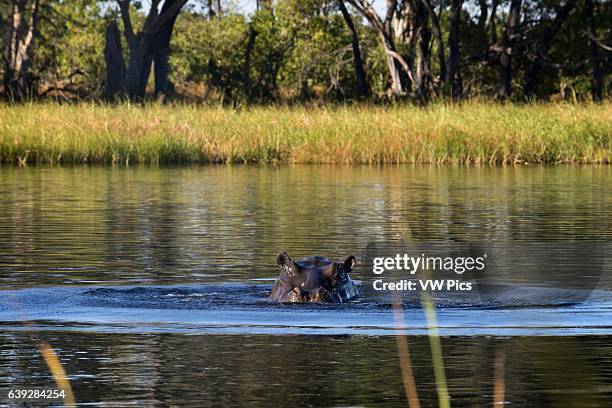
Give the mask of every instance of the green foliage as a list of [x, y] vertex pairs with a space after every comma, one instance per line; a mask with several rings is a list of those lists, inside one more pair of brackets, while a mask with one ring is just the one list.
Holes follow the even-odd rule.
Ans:
[[303, 101], [316, 95], [338, 97], [350, 95], [350, 89], [354, 87], [354, 79], [350, 38], [344, 22], [331, 6], [323, 1], [298, 2], [293, 0], [281, 3], [284, 7], [279, 11], [281, 23], [286, 26], [295, 26], [294, 39], [294, 45], [287, 56], [287, 61], [281, 73], [281, 83], [288, 91], [292, 97], [296, 97]]
[[[236, 105], [264, 103], [353, 100], [357, 91], [350, 32], [334, 0], [278, 0], [249, 14], [234, 7], [234, 2], [223, 2], [222, 15], [210, 17], [205, 2], [191, 2], [178, 18], [171, 43], [171, 77], [181, 93], [195, 99]], [[39, 92], [44, 95], [62, 95], [68, 97], [99, 97], [105, 82], [104, 31], [110, 19], [119, 20], [115, 1], [85, 0], [49, 0], [42, 3], [40, 24], [33, 54], [32, 76], [38, 80]], [[564, 21], [552, 41], [540, 72], [534, 92], [529, 98], [588, 100], [591, 92], [592, 68], [584, 0], [577, 0], [575, 7]], [[480, 1], [465, 0], [460, 25], [460, 73], [465, 97], [488, 98], [495, 96], [500, 78], [498, 59], [499, 51], [493, 50], [495, 41], [503, 35], [509, 1], [501, 1], [496, 17], [487, 16], [480, 25]], [[521, 93], [530, 67], [541, 52], [544, 39], [562, 3], [552, 0], [524, 0], [521, 15], [521, 32], [512, 55], [512, 86], [516, 99], [525, 99]], [[367, 78], [375, 96], [382, 97], [389, 88], [390, 77], [379, 34], [362, 16], [347, 3], [357, 30]], [[598, 42], [609, 47], [612, 43], [612, 2], [593, 0]], [[448, 52], [451, 1], [433, 1], [440, 22], [447, 56]], [[604, 93], [610, 95], [611, 52], [600, 46], [598, 50], [604, 81]], [[415, 65], [414, 39], [394, 38], [398, 51], [410, 65]], [[136, 33], [142, 27], [149, 2], [132, 1], [131, 14]], [[436, 53], [440, 46], [434, 36], [431, 41], [429, 61], [434, 82], [439, 83], [440, 67]], [[0, 14], [6, 27], [10, 2], [0, 2]], [[4, 51], [5, 35], [0, 35], [0, 45]], [[381, 13], [385, 5], [381, 0], [376, 10]], [[446, 95], [445, 87], [437, 87], [443, 90], [439, 97]]]
[[[244, 65], [244, 45], [248, 35], [248, 24], [243, 16], [236, 14], [230, 14], [219, 20], [215, 19], [209, 20], [200, 14], [186, 13], [178, 20], [171, 46], [172, 52], [170, 61], [175, 80], [191, 82], [206, 82], [209, 87], [218, 91], [226, 98], [232, 98], [236, 92], [240, 92], [240, 85], [242, 81], [242, 69]], [[244, 95], [235, 95], [239, 97]]]
[[35, 50], [35, 71], [40, 73], [42, 84], [42, 92], [49, 91], [65, 91], [75, 94], [97, 94], [104, 81], [104, 61], [103, 57], [105, 20], [101, 16], [99, 1], [95, 0], [65, 0], [47, 3], [42, 16], [42, 21], [40, 25], [40, 37]]
[[172, 62], [175, 78], [195, 82], [203, 81], [221, 93], [225, 101], [267, 102], [284, 98], [305, 100], [315, 95], [325, 96], [330, 89], [341, 95], [350, 91], [354, 81], [349, 37], [343, 21], [326, 2], [286, 0], [278, 2], [276, 10], [260, 9], [248, 20], [242, 15], [228, 12], [221, 20], [214, 19], [210, 20], [201, 14], [191, 13], [183, 15], [179, 21], [173, 41]]

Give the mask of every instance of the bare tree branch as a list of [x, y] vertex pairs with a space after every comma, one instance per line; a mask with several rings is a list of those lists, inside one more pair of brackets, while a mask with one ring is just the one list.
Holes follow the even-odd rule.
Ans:
[[31, 8], [31, 13], [29, 21], [29, 25], [28, 32], [24, 40], [23, 47], [28, 50], [32, 42], [38, 21], [39, 17], [39, 0], [33, 0]]
[[386, 50], [387, 55], [388, 54], [396, 60], [401, 66], [404, 71], [408, 76], [411, 82], [415, 81], [412, 70], [403, 57], [398, 53], [392, 50]]
[[588, 35], [591, 40], [597, 45], [603, 49], [607, 51], [612, 52], [612, 47], [608, 46], [609, 45], [604, 44], [598, 39], [590, 32], [588, 32]]
[[401, 55], [395, 49], [392, 31], [392, 20], [397, 8], [397, 0], [387, 0], [387, 8], [384, 22], [380, 17], [372, 5], [368, 0], [348, 0], [346, 1], [364, 16], [378, 33], [381, 38], [386, 55], [390, 74], [392, 79], [392, 86], [393, 92], [400, 94], [405, 93], [399, 74], [399, 69], [394, 66], [396, 61], [412, 82], [414, 82], [414, 76], [411, 68]]

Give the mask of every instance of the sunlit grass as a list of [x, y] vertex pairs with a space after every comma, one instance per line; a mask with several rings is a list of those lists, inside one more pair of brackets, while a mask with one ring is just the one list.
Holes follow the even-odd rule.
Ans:
[[56, 382], [58, 389], [63, 390], [65, 394], [64, 401], [64, 406], [75, 406], [76, 402], [72, 388], [61, 362], [54, 349], [46, 342], [39, 343], [39, 348], [42, 356], [53, 376]]
[[496, 355], [494, 369], [494, 399], [493, 406], [502, 406], [505, 402], [505, 352], [498, 350]]
[[439, 403], [439, 408], [451, 408], [444, 365], [442, 347], [438, 330], [438, 324], [436, 315], [435, 306], [429, 293], [425, 292], [421, 292], [421, 300], [426, 318], [428, 329], [428, 337], [430, 344], [434, 374]]
[[[405, 393], [409, 408], [420, 408], [420, 402], [416, 385], [410, 352], [409, 344], [406, 335], [398, 332], [395, 336], [398, 353], [399, 362], [402, 378], [402, 382], [404, 386], [404, 393]], [[401, 299], [398, 295], [393, 305], [393, 312], [396, 330], [401, 330], [405, 328], [404, 315], [404, 310]]]
[[0, 162], [16, 164], [59, 163], [67, 164], [86, 163], [110, 164], [235, 163], [330, 163], [499, 164], [534, 163], [609, 163], [612, 156], [612, 103], [575, 105], [563, 104], [501, 105], [475, 102], [458, 105], [436, 105], [424, 108], [410, 106], [380, 107], [375, 106], [316, 108], [262, 107], [244, 110], [203, 107], [191, 105], [107, 106], [96, 104], [62, 105], [49, 103], [16, 106], [0, 105]]

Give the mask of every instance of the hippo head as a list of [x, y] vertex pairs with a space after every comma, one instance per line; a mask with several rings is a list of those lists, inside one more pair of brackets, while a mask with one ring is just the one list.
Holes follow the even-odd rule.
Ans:
[[315, 256], [293, 261], [286, 252], [281, 252], [277, 257], [276, 261], [281, 269], [281, 273], [274, 286], [271, 297], [282, 302], [309, 301], [339, 303], [357, 296], [358, 290], [348, 274], [356, 268], [356, 258], [351, 255], [342, 262], [334, 262], [319, 256]]

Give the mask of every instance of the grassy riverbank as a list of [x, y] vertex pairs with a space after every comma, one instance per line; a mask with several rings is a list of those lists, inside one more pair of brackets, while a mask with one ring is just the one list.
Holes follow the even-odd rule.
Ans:
[[91, 104], [70, 105], [42, 104], [14, 106], [0, 105], [0, 162], [4, 164], [81, 163], [118, 164], [147, 163], [154, 164], [219, 162], [228, 163], [284, 162], [297, 163], [447, 163], [472, 164], [553, 163], [609, 163], [612, 158], [612, 103], [597, 105], [543, 104], [506, 106], [481, 103], [469, 103], [458, 106], [438, 105], [425, 108], [408, 107], [260, 108], [239, 111], [227, 109], [190, 106], [106, 106]]

